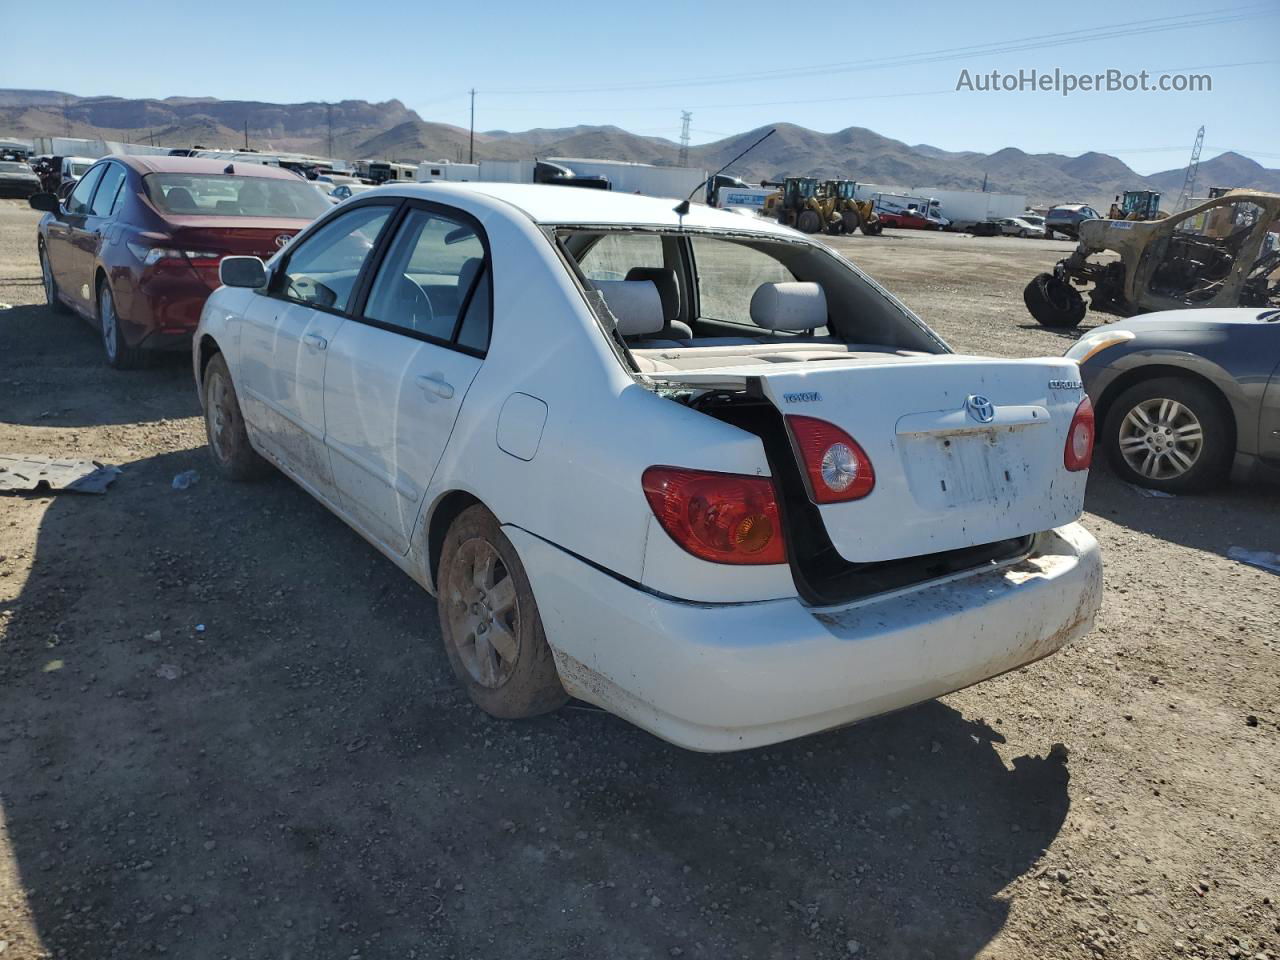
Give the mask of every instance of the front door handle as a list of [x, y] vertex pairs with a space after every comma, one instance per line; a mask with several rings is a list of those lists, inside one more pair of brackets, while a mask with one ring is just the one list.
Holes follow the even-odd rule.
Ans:
[[324, 351], [327, 347], [327, 340], [318, 334], [310, 333], [303, 336], [303, 342], [317, 350]]
[[429, 376], [423, 375], [416, 378], [417, 382], [423, 389], [444, 399], [451, 399], [455, 392], [453, 386], [439, 376]]

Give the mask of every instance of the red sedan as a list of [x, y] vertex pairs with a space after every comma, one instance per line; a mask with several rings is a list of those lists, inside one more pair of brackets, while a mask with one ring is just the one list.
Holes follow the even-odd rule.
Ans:
[[47, 301], [54, 309], [72, 309], [101, 330], [107, 362], [116, 369], [142, 366], [152, 351], [188, 348], [206, 297], [219, 285], [218, 268], [222, 256], [248, 254], [268, 259], [313, 219], [331, 208], [329, 202], [310, 184], [289, 171], [263, 165], [169, 156], [109, 156], [95, 163], [63, 202], [47, 192], [30, 197], [31, 206], [46, 213], [38, 225], [38, 249]]

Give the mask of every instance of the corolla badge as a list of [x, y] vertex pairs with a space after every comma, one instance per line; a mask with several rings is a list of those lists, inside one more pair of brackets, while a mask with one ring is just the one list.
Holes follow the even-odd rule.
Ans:
[[277, 248], [284, 248], [289, 243], [292, 238], [292, 235], [282, 233], [277, 235], [274, 239], [274, 243]]
[[970, 415], [980, 423], [989, 423], [994, 420], [995, 412], [993, 403], [983, 395], [971, 395], [966, 398], [965, 405]]

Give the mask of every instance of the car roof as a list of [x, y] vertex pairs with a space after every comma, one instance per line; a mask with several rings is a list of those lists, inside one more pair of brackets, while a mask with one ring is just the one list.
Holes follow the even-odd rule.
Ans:
[[[200, 158], [160, 155], [131, 155], [115, 155], [111, 158], [119, 161], [141, 174], [160, 173], [181, 173], [201, 175], [224, 175], [229, 164], [228, 159]], [[299, 176], [288, 169], [243, 161], [230, 161], [235, 175], [243, 176], [298, 180]]]
[[[386, 185], [382, 189], [399, 194], [443, 201], [478, 194], [503, 202], [519, 209], [536, 222], [549, 225], [638, 225], [677, 228], [683, 224], [674, 210], [680, 199], [664, 198], [569, 186], [482, 182], [434, 183]], [[720, 210], [696, 203], [690, 203], [689, 212], [682, 218], [685, 227], [747, 232], [796, 239], [800, 234], [775, 222]]]

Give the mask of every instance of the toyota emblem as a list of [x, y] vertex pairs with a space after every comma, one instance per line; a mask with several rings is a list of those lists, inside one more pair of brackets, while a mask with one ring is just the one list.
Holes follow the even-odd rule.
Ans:
[[283, 233], [277, 235], [274, 239], [274, 243], [277, 248], [280, 249], [284, 248], [290, 241], [292, 239], [292, 235]]
[[978, 395], [969, 395], [966, 400], [965, 404], [971, 416], [980, 423], [991, 423], [995, 415], [994, 406], [990, 400], [984, 396]]

